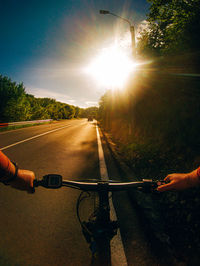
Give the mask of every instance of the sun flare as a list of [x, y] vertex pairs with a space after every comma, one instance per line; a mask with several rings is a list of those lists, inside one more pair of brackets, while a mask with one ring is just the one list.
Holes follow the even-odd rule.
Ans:
[[123, 88], [130, 74], [134, 69], [135, 68], [135, 64], [133, 60], [131, 60], [121, 47], [115, 45], [110, 47], [102, 49], [102, 50], [97, 56], [89, 65], [86, 69], [86, 72], [95, 78], [95, 79], [100, 85], [110, 87], [108, 88], [116, 89]]

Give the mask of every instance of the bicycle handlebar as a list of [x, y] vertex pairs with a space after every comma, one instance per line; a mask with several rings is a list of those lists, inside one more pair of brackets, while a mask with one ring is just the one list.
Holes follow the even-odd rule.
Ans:
[[108, 191], [124, 191], [132, 188], [145, 189], [153, 189], [157, 188], [158, 184], [158, 182], [164, 182], [159, 180], [157, 181], [153, 181], [149, 179], [143, 179], [142, 181], [128, 182], [121, 182], [109, 180], [109, 181], [96, 180], [93, 182], [89, 180], [88, 182], [80, 181], [62, 180], [62, 176], [60, 175], [53, 174], [49, 174], [44, 176], [42, 180], [35, 180], [34, 183], [34, 187], [42, 186], [48, 188], [59, 188], [63, 186], [69, 187], [82, 190], [85, 191], [103, 191], [101, 190]]
[[155, 184], [157, 186], [153, 181], [146, 181], [148, 180], [133, 182], [119, 182], [113, 183], [115, 182], [110, 183], [109, 181], [99, 181], [94, 183], [86, 182], [75, 181], [63, 180], [63, 186], [68, 186], [78, 188], [82, 190], [91, 191], [99, 191], [103, 189], [107, 191], [122, 191], [127, 190], [131, 188], [137, 188], [142, 187], [155, 188]]

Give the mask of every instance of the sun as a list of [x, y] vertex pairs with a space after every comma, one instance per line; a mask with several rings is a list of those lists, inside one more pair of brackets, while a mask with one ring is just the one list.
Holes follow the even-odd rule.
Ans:
[[108, 47], [101, 50], [99, 54], [93, 60], [86, 69], [85, 69], [87, 73], [94, 77], [97, 82], [101, 85], [108, 87], [112, 89], [118, 89], [123, 88], [130, 74], [130, 73], [134, 71], [136, 65], [133, 60], [131, 60], [127, 54], [126, 54], [122, 48], [116, 45], [115, 45]]

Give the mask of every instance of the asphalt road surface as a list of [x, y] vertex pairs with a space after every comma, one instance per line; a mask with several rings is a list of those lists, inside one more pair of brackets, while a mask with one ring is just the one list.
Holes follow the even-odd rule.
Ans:
[[[80, 191], [69, 188], [63, 188], [56, 190], [49, 190], [41, 187], [37, 188], [35, 194], [29, 194], [0, 184], [0, 210], [1, 214], [0, 223], [0, 265], [18, 265], [22, 266], [29, 265], [91, 265], [91, 254], [87, 243], [82, 235], [80, 225], [76, 216], [76, 201]], [[6, 155], [19, 164], [20, 168], [33, 170], [38, 178], [48, 173], [54, 173], [61, 174], [64, 179], [77, 180], [100, 178], [96, 128], [95, 122], [89, 122], [85, 119], [80, 120], [72, 120], [44, 125], [37, 126], [0, 133], [0, 147]], [[137, 217], [132, 208], [126, 194], [120, 193], [115, 198], [116, 213], [119, 218], [122, 233], [122, 237], [128, 265], [160, 265], [152, 255], [139, 224]], [[110, 178], [118, 178], [117, 170], [107, 148], [103, 140], [103, 145], [107, 163]], [[89, 214], [90, 204], [86, 202], [86, 209], [82, 209], [83, 216]]]

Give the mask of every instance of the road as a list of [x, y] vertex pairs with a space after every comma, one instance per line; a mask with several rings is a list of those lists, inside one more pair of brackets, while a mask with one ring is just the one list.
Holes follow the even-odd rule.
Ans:
[[[79, 194], [79, 191], [68, 188], [63, 188], [56, 190], [49, 190], [42, 188], [37, 188], [36, 193], [32, 195], [0, 184], [0, 208], [1, 212], [0, 227], [0, 265], [18, 265], [22, 266], [29, 265], [90, 265], [91, 259], [90, 251], [86, 242], [81, 233], [81, 229], [76, 216], [76, 201]], [[76, 180], [80, 180], [94, 178], [100, 178], [98, 150], [97, 143], [96, 124], [83, 119], [81, 120], [72, 120], [26, 128], [0, 133], [0, 149], [14, 161], [18, 162], [20, 168], [29, 169], [33, 170], [38, 178], [48, 173], [57, 173], [62, 175], [65, 179]], [[150, 253], [149, 249], [135, 213], [133, 212], [127, 197], [125, 194], [120, 193], [115, 199], [115, 204], [120, 222], [124, 247], [128, 263], [128, 265], [159, 265], [156, 260]], [[109, 175], [111, 178], [118, 177], [117, 171], [113, 161], [103, 141], [104, 150], [106, 157]], [[82, 215], [89, 214], [90, 202], [86, 203], [87, 209], [81, 212]], [[114, 265], [119, 265], [116, 260]]]

